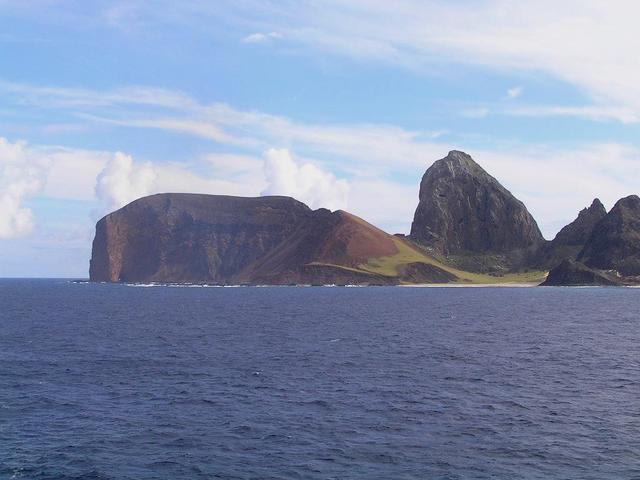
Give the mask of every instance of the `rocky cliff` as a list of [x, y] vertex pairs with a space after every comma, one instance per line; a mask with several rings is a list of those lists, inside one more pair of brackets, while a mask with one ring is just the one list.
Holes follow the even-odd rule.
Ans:
[[547, 278], [541, 285], [544, 286], [596, 286], [600, 285], [607, 286], [614, 286], [623, 285], [625, 282], [614, 273], [596, 270], [572, 259], [565, 259], [550, 271]]
[[535, 249], [545, 241], [535, 221], [522, 202], [517, 199], [494, 178], [483, 169], [467, 154], [452, 150], [446, 157], [435, 162], [425, 173], [420, 184], [419, 201], [412, 224], [410, 238], [414, 241], [444, 255], [497, 255], [511, 258], [514, 253]]
[[[399, 245], [405, 250], [410, 246], [355, 216], [343, 211], [331, 212], [325, 209], [312, 210], [302, 203], [287, 197], [262, 197], [256, 198], [187, 194], [159, 194], [139, 199], [100, 220], [97, 225], [90, 264], [91, 281], [126, 282], [164, 282], [238, 284], [341, 283], [368, 284], [394, 284], [419, 278], [423, 282], [442, 282], [456, 277], [436, 266], [425, 267], [406, 265], [400, 260], [389, 270], [379, 271], [366, 265], [377, 259], [394, 259], [399, 256]], [[410, 261], [423, 260], [416, 251]]]
[[[565, 260], [551, 270], [544, 285], [636, 285], [640, 283], [640, 198], [634, 195], [619, 200], [611, 210], [593, 225], [586, 241], [577, 256], [577, 261]], [[593, 220], [602, 215], [598, 206], [598, 213], [593, 215]]]
[[632, 195], [627, 197], [620, 199], [606, 216], [598, 222], [583, 249], [577, 259], [589, 267], [604, 270], [615, 270], [624, 276], [640, 276], [640, 197]]
[[581, 210], [575, 220], [561, 229], [552, 241], [553, 245], [574, 246], [583, 246], [589, 238], [596, 224], [606, 216], [607, 212], [600, 200], [596, 198], [589, 207]]
[[595, 227], [607, 214], [606, 209], [597, 197], [589, 207], [581, 210], [575, 220], [561, 229], [552, 241], [547, 242], [541, 246], [539, 251], [534, 254], [533, 264], [538, 267], [547, 269], [555, 267], [565, 259], [570, 259], [575, 260], [589, 239]]
[[90, 265], [91, 280], [136, 282], [153, 281], [199, 282], [209, 281], [223, 282], [231, 278], [278, 245], [313, 213], [303, 204], [290, 198], [274, 197], [261, 199], [185, 194], [161, 194], [139, 199], [100, 220], [97, 224]]

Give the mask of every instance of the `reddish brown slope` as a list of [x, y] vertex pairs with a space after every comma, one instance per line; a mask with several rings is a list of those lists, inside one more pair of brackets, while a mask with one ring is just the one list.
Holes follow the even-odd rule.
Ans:
[[263, 283], [318, 283], [320, 276], [323, 284], [332, 279], [329, 283], [361, 283], [366, 280], [375, 283], [394, 283], [396, 280], [361, 271], [358, 267], [373, 258], [394, 255], [398, 250], [391, 236], [354, 215], [344, 211], [331, 212], [324, 209], [316, 210], [310, 221], [303, 223], [273, 251], [249, 267], [238, 276], [239, 281], [255, 281]]
[[90, 278], [94, 281], [127, 282], [167, 282], [233, 284], [285, 284], [294, 283], [317, 284], [394, 284], [402, 282], [405, 272], [409, 281], [443, 281], [441, 273], [406, 267], [401, 259], [382, 273], [368, 267], [377, 259], [395, 259], [399, 253], [398, 244], [392, 236], [357, 217], [344, 211], [312, 210], [302, 203], [288, 197], [264, 197], [254, 198], [185, 194], [160, 194], [139, 199], [100, 220], [97, 224], [90, 267]]

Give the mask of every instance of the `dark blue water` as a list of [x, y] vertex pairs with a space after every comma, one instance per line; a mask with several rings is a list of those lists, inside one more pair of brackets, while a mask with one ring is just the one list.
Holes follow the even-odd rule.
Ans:
[[140, 288], [117, 285], [94, 285], [45, 280], [0, 280], [0, 478], [35, 479], [454, 479], [480, 478], [627, 479], [640, 478], [640, 290], [607, 288], [472, 289], [372, 288]]

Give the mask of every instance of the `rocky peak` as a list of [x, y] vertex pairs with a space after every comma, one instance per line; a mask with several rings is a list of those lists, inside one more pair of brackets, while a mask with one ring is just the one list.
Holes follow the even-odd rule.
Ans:
[[585, 244], [592, 232], [596, 224], [606, 216], [607, 212], [600, 200], [596, 197], [593, 201], [590, 207], [582, 209], [575, 220], [561, 229], [552, 242], [555, 245], [580, 246]]
[[635, 220], [640, 213], [640, 197], [636, 195], [631, 195], [618, 200], [611, 211], [613, 217], [621, 217], [621, 219], [633, 219]]
[[464, 152], [455, 150], [453, 150], [448, 153], [446, 157], [435, 162], [433, 166], [437, 168], [448, 168], [451, 172], [453, 176], [469, 172], [473, 172], [481, 175], [486, 172], [473, 160], [471, 156]]
[[453, 150], [444, 158], [437, 161], [427, 170], [421, 181], [418, 206], [415, 213], [411, 231], [411, 240], [445, 254], [474, 253], [507, 253], [536, 246], [544, 241], [536, 223], [522, 202], [517, 199], [493, 177], [489, 174], [466, 153]]
[[632, 195], [619, 200], [611, 210], [595, 227], [591, 236], [578, 256], [578, 260], [593, 268], [618, 270], [623, 275], [640, 275], [640, 197]]

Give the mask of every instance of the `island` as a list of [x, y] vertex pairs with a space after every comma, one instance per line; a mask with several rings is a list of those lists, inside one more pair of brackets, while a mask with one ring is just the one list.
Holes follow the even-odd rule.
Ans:
[[163, 193], [140, 198], [100, 219], [97, 224], [90, 263], [90, 280], [96, 282], [177, 283], [228, 285], [393, 285], [434, 284], [629, 285], [638, 283], [640, 274], [640, 198], [633, 196], [620, 200], [608, 214], [597, 198], [551, 241], [544, 240], [535, 220], [524, 205], [468, 155], [459, 151], [452, 151], [427, 169], [420, 184], [419, 199], [409, 235], [393, 235], [346, 211], [313, 210], [295, 199], [281, 196], [243, 197], [181, 193]]

